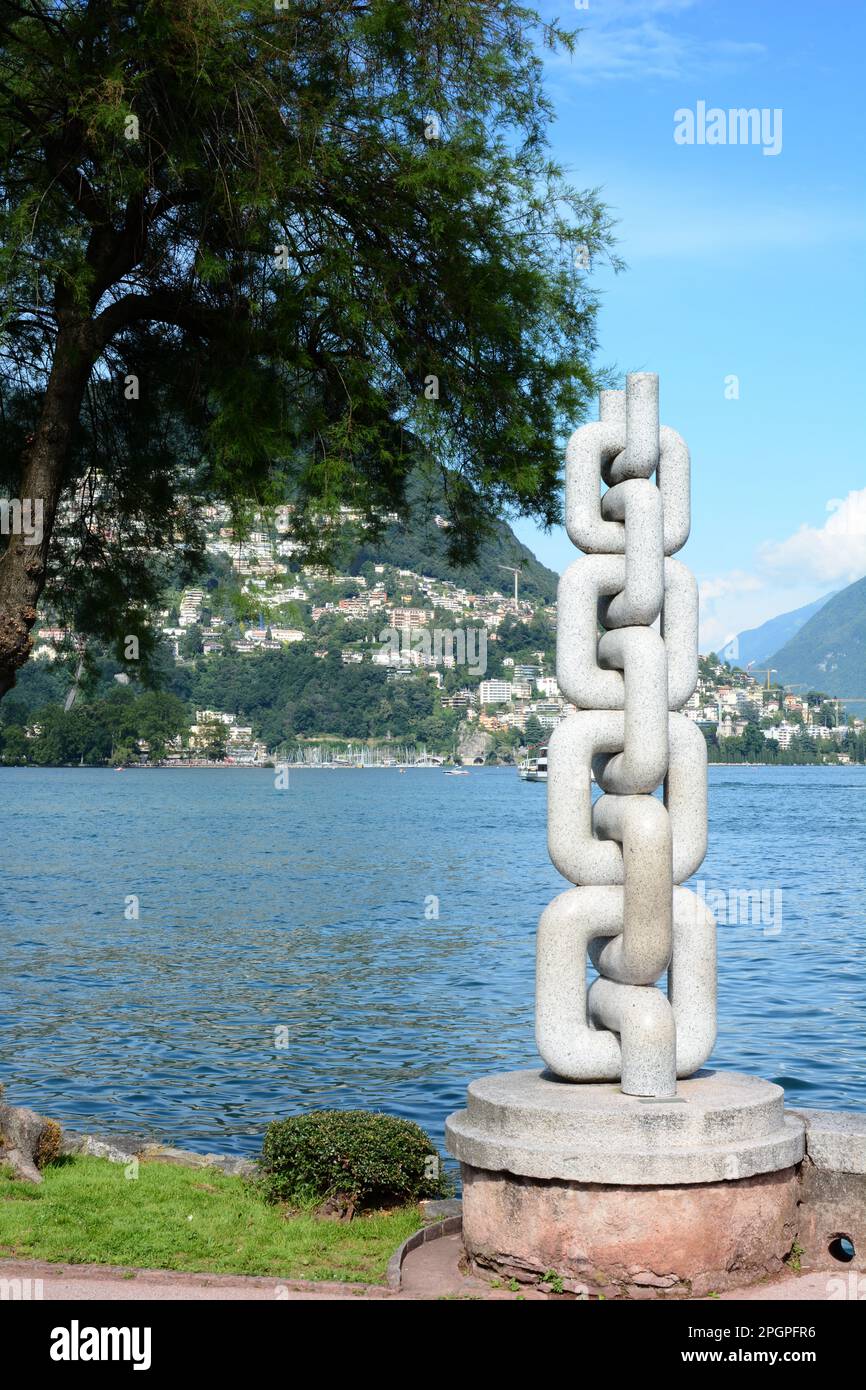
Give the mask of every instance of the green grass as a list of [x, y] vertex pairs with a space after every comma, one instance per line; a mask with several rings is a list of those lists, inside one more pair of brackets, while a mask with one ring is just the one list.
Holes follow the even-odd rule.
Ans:
[[248, 1183], [209, 1169], [187, 1169], [154, 1162], [139, 1164], [137, 1180], [127, 1179], [123, 1166], [95, 1158], [73, 1158], [45, 1168], [43, 1184], [35, 1187], [0, 1175], [0, 1257], [32, 1258], [55, 1262], [110, 1264], [199, 1272], [233, 1273], [313, 1280], [383, 1282], [389, 1256], [421, 1223], [416, 1205], [360, 1216], [348, 1223], [316, 1219], [311, 1212], [287, 1214], [283, 1208], [267, 1204]]

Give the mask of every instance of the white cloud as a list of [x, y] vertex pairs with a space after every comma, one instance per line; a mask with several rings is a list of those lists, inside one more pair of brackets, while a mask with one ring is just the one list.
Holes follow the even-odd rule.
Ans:
[[826, 506], [830, 516], [822, 527], [803, 526], [792, 536], [780, 542], [766, 542], [759, 550], [759, 562], [767, 572], [781, 577], [790, 574], [813, 579], [818, 585], [851, 584], [866, 572], [866, 488], [850, 492], [845, 499], [831, 499]]
[[700, 650], [720, 650], [736, 633], [756, 627], [767, 620], [811, 602], [826, 593], [854, 582], [866, 573], [866, 488], [850, 492], [845, 499], [832, 499], [827, 503], [828, 517], [822, 527], [804, 525], [783, 541], [767, 541], [757, 548], [755, 572], [739, 570], [706, 579], [700, 583], [701, 619]]
[[578, 27], [580, 31], [575, 55], [555, 54], [548, 59], [552, 67], [567, 68], [574, 80], [583, 83], [631, 80], [645, 82], [651, 78], [680, 79], [700, 73], [741, 71], [744, 63], [767, 53], [762, 43], [729, 39], [708, 39], [690, 31], [681, 18], [687, 11], [699, 8], [695, 0], [607, 0], [596, 5], [591, 1], [588, 9], [575, 9], [573, 16], [559, 6], [554, 7], [565, 27]]
[[797, 609], [821, 597], [822, 592], [829, 592], [833, 586], [826, 586], [823, 591], [812, 586], [785, 587], [750, 576], [754, 582], [739, 591], [732, 590], [719, 599], [704, 597], [704, 584], [701, 588], [699, 648], [702, 652], [721, 651], [736, 634], [761, 626], [766, 621]]
[[733, 571], [726, 575], [710, 580], [702, 581], [699, 587], [701, 602], [713, 601], [723, 598], [728, 598], [733, 595], [756, 591], [762, 587], [761, 582], [756, 576], [743, 571]]
[[[770, 618], [798, 606], [800, 602], [792, 602], [790, 595], [781, 596], [775, 587], [769, 588], [759, 576], [742, 571], [734, 571], [703, 581], [699, 585], [700, 609], [700, 647], [701, 651], [720, 650], [739, 632], [759, 625]], [[810, 591], [801, 601], [807, 602], [816, 595]]]

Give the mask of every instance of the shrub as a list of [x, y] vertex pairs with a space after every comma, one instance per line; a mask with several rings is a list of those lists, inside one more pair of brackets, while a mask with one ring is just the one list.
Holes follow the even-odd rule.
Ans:
[[285, 1200], [303, 1204], [338, 1197], [347, 1199], [352, 1207], [378, 1207], [414, 1200], [447, 1196], [452, 1191], [450, 1182], [441, 1172], [439, 1155], [428, 1136], [415, 1123], [388, 1115], [358, 1110], [321, 1110], [273, 1122], [266, 1131], [260, 1163], [267, 1193], [274, 1200]]
[[57, 1161], [61, 1154], [62, 1138], [62, 1127], [55, 1119], [46, 1118], [35, 1148], [34, 1158], [37, 1168], [41, 1169], [48, 1165]]

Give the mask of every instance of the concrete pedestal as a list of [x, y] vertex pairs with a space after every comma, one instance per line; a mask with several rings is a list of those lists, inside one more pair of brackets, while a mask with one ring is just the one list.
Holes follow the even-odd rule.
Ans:
[[466, 1252], [475, 1266], [510, 1277], [533, 1279], [553, 1269], [572, 1286], [635, 1296], [708, 1292], [749, 1282], [780, 1269], [797, 1231], [798, 1168], [804, 1153], [804, 1123], [799, 1117], [784, 1114], [782, 1088], [742, 1074], [705, 1071], [679, 1083], [675, 1100], [655, 1101], [625, 1096], [615, 1084], [572, 1084], [539, 1072], [524, 1071], [483, 1078], [469, 1086], [467, 1110], [451, 1115], [446, 1123], [447, 1148], [461, 1163], [464, 1183], [463, 1230]]

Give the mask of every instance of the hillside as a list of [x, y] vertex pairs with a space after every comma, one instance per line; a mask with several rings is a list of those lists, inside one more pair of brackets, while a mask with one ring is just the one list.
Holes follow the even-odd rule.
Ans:
[[498, 567], [503, 565], [520, 567], [519, 587], [520, 597], [548, 603], [555, 603], [559, 576], [540, 562], [530, 550], [519, 541], [505, 521], [493, 522], [491, 533], [481, 541], [476, 562], [462, 568], [449, 563], [446, 551], [446, 532], [435, 519], [446, 511], [444, 496], [429, 482], [412, 479], [409, 486], [411, 520], [388, 527], [380, 542], [358, 548], [346, 568], [355, 574], [365, 562], [385, 563], [435, 578], [449, 580], [461, 587], [480, 593], [496, 590], [507, 594], [513, 591], [513, 576]]
[[722, 653], [725, 658], [744, 668], [750, 664], [763, 663], [793, 638], [796, 634], [834, 595], [826, 595], [803, 607], [777, 616], [754, 628], [739, 633]]
[[[298, 564], [276, 526], [259, 525], [249, 537], [236, 538], [226, 514], [209, 517], [206, 568], [193, 588], [178, 579], [163, 592], [163, 607], [151, 616], [157, 651], [147, 674], [94, 643], [75, 703], [65, 710], [78, 657], [46, 614], [34, 656], [21, 673], [13, 695], [0, 706], [0, 761], [90, 765], [137, 758], [137, 740], [163, 750], [176, 737], [191, 738], [196, 710], [218, 711], [244, 731], [245, 745], [234, 736], [233, 755], [260, 762], [266, 751], [317, 738], [418, 742], [445, 756], [454, 753], [470, 703], [477, 703], [483, 677], [508, 685], [518, 664], [540, 676], [554, 669], [553, 631], [547, 606], [555, 601], [557, 575], [541, 564], [504, 523], [496, 523], [482, 540], [475, 563], [457, 568], [448, 563], [444, 499], [434, 494], [414, 497], [409, 521], [388, 526], [380, 541], [362, 546], [347, 536], [338, 574]], [[381, 631], [394, 607], [413, 614], [417, 632], [425, 622], [494, 635], [455, 660], [439, 644], [392, 661], [383, 653]], [[526, 718], [559, 715], [556, 691], [532, 689], [526, 716], [510, 711], [495, 733], [506, 752], [517, 746]], [[498, 564], [520, 566], [519, 607], [514, 612], [513, 576]], [[157, 698], [142, 690], [141, 675], [161, 692]]]
[[866, 695], [866, 576], [835, 595], [814, 614], [797, 633], [770, 658], [770, 664], [778, 669], [777, 679], [786, 684], [803, 684], [835, 695], [852, 697]]

